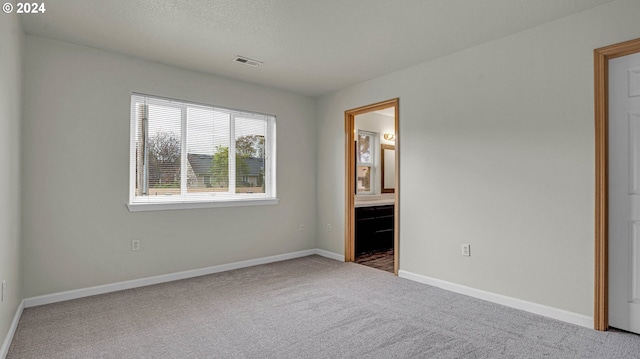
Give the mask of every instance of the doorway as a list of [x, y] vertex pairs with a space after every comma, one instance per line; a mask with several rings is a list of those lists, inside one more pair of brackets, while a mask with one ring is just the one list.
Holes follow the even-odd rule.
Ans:
[[[350, 110], [345, 112], [345, 246], [345, 262], [364, 261], [371, 266], [385, 268], [397, 275], [399, 267], [399, 199], [400, 185], [399, 110], [398, 98]], [[387, 125], [380, 125], [383, 121]]]
[[609, 205], [610, 201], [609, 190], [609, 109], [609, 60], [633, 54], [640, 52], [640, 38], [594, 50], [595, 96], [596, 173], [595, 206], [595, 272], [594, 329], [603, 331], [609, 329], [609, 275], [610, 271], [609, 262]]

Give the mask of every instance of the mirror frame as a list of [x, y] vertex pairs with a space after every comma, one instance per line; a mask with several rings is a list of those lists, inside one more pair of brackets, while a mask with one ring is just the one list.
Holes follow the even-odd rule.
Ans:
[[[381, 144], [380, 160], [381, 162], [381, 193], [394, 193], [395, 191], [395, 184], [393, 188], [386, 188], [384, 179], [385, 177], [385, 159], [384, 153], [385, 155], [385, 150], [391, 150], [395, 151], [395, 145]], [[394, 178], [395, 176], [395, 164], [394, 166]]]

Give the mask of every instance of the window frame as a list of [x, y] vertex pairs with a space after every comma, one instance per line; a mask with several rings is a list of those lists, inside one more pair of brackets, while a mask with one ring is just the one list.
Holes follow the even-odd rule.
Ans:
[[[357, 130], [356, 137], [356, 142], [359, 148], [358, 138], [362, 135], [369, 136], [371, 140], [370, 145], [370, 151], [371, 161], [367, 162], [361, 162], [359, 153], [356, 151], [357, 156], [356, 161], [356, 170], [360, 167], [369, 167], [369, 174], [370, 180], [369, 191], [359, 191], [356, 185], [356, 195], [372, 195], [376, 193], [376, 168], [377, 150], [379, 139], [379, 133], [365, 130]], [[358, 177], [356, 172], [356, 182]]]
[[[130, 98], [129, 189], [129, 199], [127, 205], [130, 212], [165, 210], [266, 205], [278, 204], [276, 188], [276, 116], [248, 111], [181, 100], [146, 94], [132, 92]], [[192, 193], [185, 197], [188, 186], [188, 158], [187, 140], [188, 136], [187, 111], [188, 107], [199, 108], [205, 108], [229, 113], [229, 148], [235, 148], [235, 124], [236, 118], [256, 119], [266, 122], [266, 128], [264, 150], [264, 175], [265, 193], [234, 193], [236, 184], [235, 173], [235, 151], [229, 151], [229, 185], [228, 192], [214, 192], [200, 195]], [[150, 196], [136, 196], [136, 163], [137, 139], [136, 132], [139, 121], [135, 114], [135, 107], [141, 97], [146, 99], [146, 103], [178, 108], [181, 112], [180, 154], [180, 195], [170, 197], [154, 198]]]

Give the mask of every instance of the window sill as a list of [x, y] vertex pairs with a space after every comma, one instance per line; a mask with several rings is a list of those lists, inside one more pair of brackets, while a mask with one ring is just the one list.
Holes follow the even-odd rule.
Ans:
[[215, 201], [204, 201], [182, 202], [171, 202], [155, 203], [151, 202], [145, 203], [131, 203], [127, 204], [128, 210], [132, 212], [155, 211], [170, 210], [196, 209], [246, 206], [269, 205], [278, 204], [279, 200], [278, 198], [264, 198], [260, 199], [245, 199], [237, 200]]

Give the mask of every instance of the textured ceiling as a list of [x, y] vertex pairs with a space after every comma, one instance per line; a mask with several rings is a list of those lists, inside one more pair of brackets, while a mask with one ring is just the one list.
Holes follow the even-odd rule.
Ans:
[[[27, 33], [132, 55], [159, 62], [313, 96], [317, 96], [390, 73], [413, 65], [514, 33], [609, 2], [614, 0], [261, 0], [59, 0], [46, 2], [46, 14], [23, 16], [23, 26]], [[244, 66], [231, 61], [237, 54], [264, 62], [260, 68]]]

